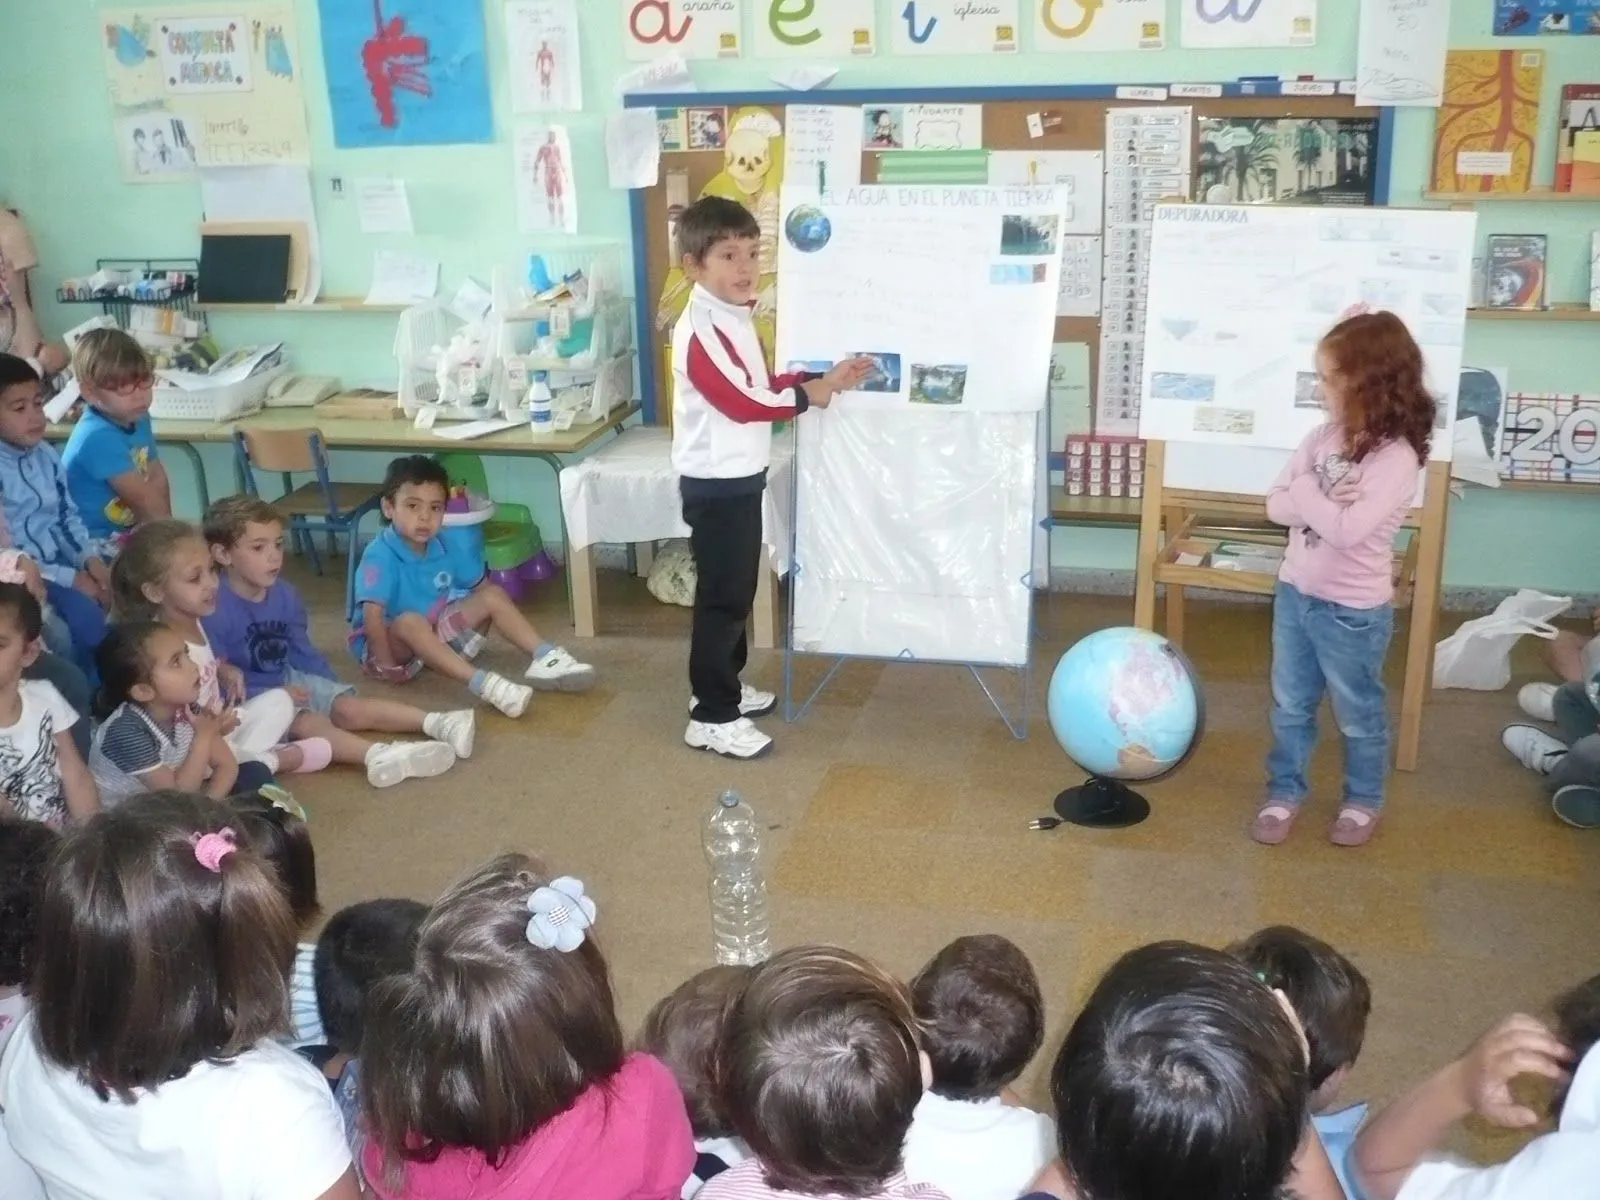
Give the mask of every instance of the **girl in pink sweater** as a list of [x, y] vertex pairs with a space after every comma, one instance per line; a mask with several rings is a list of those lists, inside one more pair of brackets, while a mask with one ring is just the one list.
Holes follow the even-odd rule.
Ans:
[[681, 1093], [670, 1071], [654, 1057], [627, 1054], [614, 1007], [607, 965], [592, 934], [597, 908], [576, 878], [552, 878], [532, 859], [511, 853], [491, 861], [445, 892], [422, 925], [412, 969], [378, 983], [368, 998], [361, 1049], [360, 1096], [370, 1135], [360, 1163], [370, 1188], [382, 1200], [675, 1200], [695, 1161], [693, 1137]]
[[1268, 493], [1267, 513], [1290, 531], [1274, 601], [1271, 723], [1275, 742], [1267, 759], [1267, 791], [1252, 828], [1255, 840], [1267, 845], [1285, 841], [1308, 791], [1306, 770], [1317, 736], [1317, 713], [1326, 692], [1345, 743], [1344, 798], [1329, 834], [1334, 845], [1360, 846], [1374, 835], [1382, 808], [1391, 739], [1382, 672], [1393, 627], [1393, 539], [1416, 495], [1419, 470], [1427, 458], [1436, 405], [1425, 386], [1422, 353], [1401, 320], [1389, 311], [1348, 316], [1324, 337], [1315, 353], [1319, 385], [1329, 419], [1303, 440]]

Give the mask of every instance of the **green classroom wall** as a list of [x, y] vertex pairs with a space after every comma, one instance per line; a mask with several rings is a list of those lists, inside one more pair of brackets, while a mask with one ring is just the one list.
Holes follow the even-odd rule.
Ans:
[[[0, 197], [25, 213], [41, 255], [33, 284], [45, 330], [57, 334], [88, 314], [52, 300], [59, 279], [89, 272], [97, 256], [194, 255], [200, 210], [197, 184], [131, 186], [120, 182], [114, 154], [95, 0], [0, 0]], [[399, 245], [441, 261], [444, 291], [470, 273], [486, 284], [496, 264], [514, 265], [533, 243], [516, 231], [510, 156], [511, 113], [500, 0], [484, 5], [498, 140], [491, 145], [344, 151], [334, 149], [321, 60], [317, 0], [295, 0], [327, 295], [364, 294], [374, 249]], [[1357, 42], [1357, 0], [1322, 0], [1318, 45], [1295, 51], [1183, 51], [1068, 55], [1029, 52], [1026, 19], [1022, 54], [913, 59], [888, 55], [840, 62], [835, 87], [871, 88], [1230, 80], [1246, 74], [1352, 76]], [[1593, 527], [1593, 497], [1474, 490], [1453, 504], [1444, 577], [1453, 588], [1536, 586], [1559, 591], [1600, 592], [1600, 566], [1580, 551]], [[632, 65], [622, 57], [620, 0], [579, 0], [586, 110], [569, 115], [582, 235], [629, 241], [628, 196], [607, 188], [603, 149], [603, 116], [616, 108], [615, 79]], [[214, 317], [212, 327], [225, 344], [283, 339], [299, 369], [339, 375], [346, 383], [394, 387], [393, 315], [318, 313]], [[1467, 340], [1467, 363], [1509, 369], [1512, 386], [1525, 390], [1600, 391], [1600, 324], [1472, 321]], [[1556, 96], [1561, 83], [1600, 80], [1600, 38], [1491, 39], [1491, 0], [1454, 0], [1452, 47], [1537, 47], [1547, 54], [1536, 183], [1551, 175]], [[1587, 242], [1600, 223], [1600, 206], [1484, 204], [1478, 232], [1539, 232], [1549, 234], [1551, 299], [1573, 301], [1587, 295]], [[408, 238], [360, 234], [354, 199], [334, 196], [331, 180], [384, 175], [407, 182], [416, 233]], [[1415, 203], [1427, 181], [1433, 112], [1403, 109], [1398, 119], [1391, 197], [1395, 204]], [[1054, 534], [1055, 567], [1132, 570], [1133, 538], [1117, 530], [1063, 529]], [[555, 488], [544, 472], [514, 476], [515, 461], [491, 459], [491, 488], [500, 499], [530, 502], [542, 527], [553, 533], [560, 514]], [[747, 59], [693, 65], [702, 91], [770, 90], [776, 62]], [[377, 478], [383, 454], [338, 455], [343, 478]], [[208, 448], [208, 475], [214, 491], [232, 488], [229, 456]], [[195, 513], [186, 461], [172, 459], [179, 512]], [[889, 16], [904, 7], [896, 0], [881, 0], [879, 41], [886, 46]], [[745, 0], [747, 28], [774, 0]]]

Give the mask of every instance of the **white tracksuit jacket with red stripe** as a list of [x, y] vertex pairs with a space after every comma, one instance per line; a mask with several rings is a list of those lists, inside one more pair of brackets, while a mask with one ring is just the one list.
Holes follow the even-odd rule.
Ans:
[[672, 351], [674, 384], [672, 461], [685, 495], [738, 495], [762, 491], [770, 460], [772, 423], [792, 419], [807, 409], [807, 399], [801, 385], [817, 376], [805, 373], [770, 375], [750, 308], [721, 301], [697, 284], [674, 329]]

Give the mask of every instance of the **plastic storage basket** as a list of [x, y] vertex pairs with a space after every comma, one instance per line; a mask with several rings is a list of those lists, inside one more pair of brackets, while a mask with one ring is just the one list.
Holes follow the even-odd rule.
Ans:
[[287, 364], [281, 364], [268, 370], [256, 373], [234, 384], [204, 389], [184, 389], [160, 383], [153, 389], [150, 417], [157, 419], [165, 419], [225, 422], [260, 411], [263, 407], [266, 393], [274, 381], [289, 369]]

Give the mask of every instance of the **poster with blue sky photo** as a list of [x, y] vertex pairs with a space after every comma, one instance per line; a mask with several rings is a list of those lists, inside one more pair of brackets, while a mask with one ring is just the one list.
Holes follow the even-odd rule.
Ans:
[[1600, 35], [1600, 0], [1494, 0], [1494, 34], [1498, 36], [1583, 35]]

